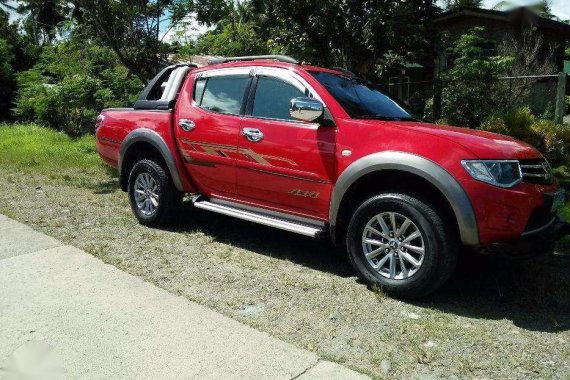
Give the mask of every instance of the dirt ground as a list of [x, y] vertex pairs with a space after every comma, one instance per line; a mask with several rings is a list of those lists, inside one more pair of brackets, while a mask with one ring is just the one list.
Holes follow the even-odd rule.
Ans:
[[570, 379], [570, 256], [558, 256], [546, 258], [516, 259], [463, 254], [456, 274], [442, 290], [421, 302], [401, 302], [369, 288], [358, 281], [345, 257], [326, 241], [317, 241], [207, 212], [185, 207], [176, 226], [166, 229], [151, 229], [138, 225], [131, 213], [126, 195], [117, 188], [116, 180], [110, 177], [92, 181], [92, 186], [78, 187], [40, 175], [25, 175], [5, 167], [0, 169], [0, 212], [70, 244], [83, 249], [106, 262], [174, 293], [200, 303], [277, 337], [377, 378], [409, 378]]

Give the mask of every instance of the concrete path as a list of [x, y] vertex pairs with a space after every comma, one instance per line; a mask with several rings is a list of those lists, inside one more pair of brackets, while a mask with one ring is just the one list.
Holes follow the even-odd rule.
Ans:
[[0, 369], [0, 379], [23, 374], [47, 378], [92, 379], [210, 379], [369, 379], [365, 376], [337, 364], [321, 360], [313, 353], [295, 347], [197, 304], [163, 290], [115, 268], [74, 247], [67, 246], [22, 224], [0, 215]]

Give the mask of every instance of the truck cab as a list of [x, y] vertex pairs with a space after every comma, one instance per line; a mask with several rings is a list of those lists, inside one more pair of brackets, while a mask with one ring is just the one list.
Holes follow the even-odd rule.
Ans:
[[503, 135], [425, 123], [414, 119], [400, 105], [367, 82], [346, 71], [300, 64], [288, 56], [228, 57], [201, 68], [184, 64], [167, 68], [152, 80], [131, 109], [104, 109], [96, 122], [97, 148], [103, 160], [118, 169], [121, 188], [128, 192], [133, 212], [143, 225], [167, 224], [178, 210], [183, 196], [190, 193], [193, 206], [315, 238], [328, 236], [335, 244], [346, 249], [354, 269], [364, 281], [378, 285], [395, 296], [413, 298], [432, 293], [450, 277], [462, 245], [477, 249], [510, 248], [523, 244], [538, 253], [552, 250], [554, 242], [568, 227], [555, 216], [566, 196], [554, 179], [547, 161], [531, 146]]

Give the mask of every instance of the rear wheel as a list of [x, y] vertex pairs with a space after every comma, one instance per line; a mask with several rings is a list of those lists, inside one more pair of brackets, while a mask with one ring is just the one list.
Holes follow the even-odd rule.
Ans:
[[165, 225], [171, 222], [181, 204], [183, 194], [177, 191], [174, 186], [169, 174], [159, 163], [149, 159], [144, 159], [137, 162], [133, 167], [129, 176], [128, 187], [129, 198], [132, 210], [140, 223], [144, 225], [151, 226]]
[[404, 194], [391, 193], [374, 196], [363, 203], [355, 212], [348, 228], [347, 245], [352, 265], [364, 281], [378, 285], [386, 292], [397, 297], [408, 298], [416, 298], [424, 296], [436, 290], [449, 278], [455, 267], [458, 250], [458, 242], [453, 228], [445, 228], [444, 220], [429, 204], [418, 197]]

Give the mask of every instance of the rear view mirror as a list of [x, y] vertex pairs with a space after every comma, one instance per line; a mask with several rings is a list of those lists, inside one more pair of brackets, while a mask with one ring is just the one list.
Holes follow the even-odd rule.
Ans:
[[318, 100], [313, 98], [303, 97], [292, 98], [290, 105], [290, 114], [293, 119], [310, 122], [314, 122], [323, 116], [324, 112], [324, 107], [323, 103]]

